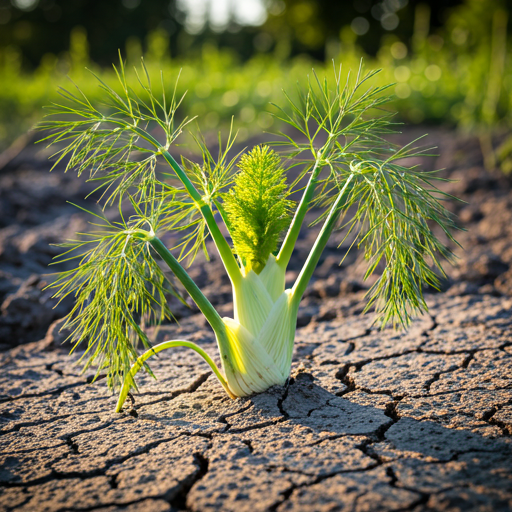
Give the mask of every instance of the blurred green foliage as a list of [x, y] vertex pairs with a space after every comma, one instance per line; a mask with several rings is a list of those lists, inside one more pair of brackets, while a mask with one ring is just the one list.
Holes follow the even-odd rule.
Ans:
[[[188, 56], [199, 53], [205, 41], [214, 40], [220, 48], [232, 48], [243, 61], [259, 53], [274, 51], [283, 58], [305, 53], [322, 62], [339, 46], [340, 30], [349, 25], [358, 36], [358, 44], [367, 54], [375, 55], [380, 47], [382, 38], [391, 32], [403, 41], [409, 40], [414, 27], [414, 16], [417, 0], [239, 0], [112, 0], [106, 1], [86, 0], [0, 0], [0, 48], [15, 46], [21, 54], [24, 68], [33, 70], [47, 53], [59, 56], [68, 49], [70, 36], [75, 27], [80, 26], [88, 33], [90, 59], [101, 66], [108, 65], [117, 58], [118, 49], [138, 45], [145, 51], [149, 48], [148, 34], [156, 30], [166, 33], [166, 43], [173, 56]], [[428, 4], [431, 11], [429, 23], [432, 31], [444, 24], [446, 11], [464, 0], [430, 0]]]
[[[362, 57], [367, 68], [383, 68], [377, 79], [380, 83], [395, 82], [396, 100], [392, 106], [398, 110], [400, 120], [412, 123], [436, 123], [481, 132], [483, 150], [490, 142], [486, 139], [492, 130], [506, 129], [512, 125], [512, 58], [507, 5], [501, 0], [468, 0], [453, 8], [443, 24], [433, 28], [430, 8], [425, 4], [417, 4], [412, 11], [413, 32], [409, 40], [401, 34], [390, 31], [380, 38], [380, 46], [374, 55], [369, 55], [361, 44], [361, 39], [350, 25], [343, 27], [335, 39], [333, 30], [319, 25], [312, 13], [310, 25], [331, 34], [324, 61], [315, 59], [311, 53], [289, 52], [278, 42], [244, 60], [232, 49], [205, 40], [200, 47], [186, 57], [171, 57], [169, 34], [161, 28], [152, 29], [143, 46], [134, 39], [128, 42], [123, 52], [129, 68], [137, 64], [142, 52], [147, 66], [155, 80], [159, 80], [159, 70], [163, 69], [167, 88], [170, 93], [179, 74], [178, 93], [188, 91], [183, 103], [183, 115], [199, 116], [198, 124], [205, 132], [228, 124], [233, 115], [240, 141], [261, 130], [275, 129], [273, 117], [267, 115], [271, 102], [281, 97], [282, 89], [293, 90], [296, 80], [303, 80], [313, 66], [320, 75], [335, 61], [356, 70]], [[66, 84], [65, 75], [69, 75], [90, 98], [102, 96], [97, 82], [85, 68], [90, 68], [105, 80], [111, 81], [113, 74], [112, 68], [102, 68], [90, 58], [88, 36], [84, 28], [72, 29], [68, 51], [58, 55], [45, 54], [36, 70], [28, 71], [23, 67], [23, 55], [13, 45], [0, 48], [0, 139], [2, 147], [28, 129], [43, 116], [42, 107], [58, 98], [57, 87]], [[279, 33], [278, 15], [269, 18], [260, 33]], [[488, 152], [488, 158], [506, 160], [510, 152], [505, 146], [495, 155]], [[288, 16], [293, 16], [295, 6], [309, 3], [289, 2]], [[294, 27], [293, 23], [284, 20], [282, 26]]]

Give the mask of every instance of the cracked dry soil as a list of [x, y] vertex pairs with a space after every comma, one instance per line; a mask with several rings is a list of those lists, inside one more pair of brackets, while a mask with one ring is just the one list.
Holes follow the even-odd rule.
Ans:
[[[469, 203], [451, 206], [468, 231], [458, 236], [465, 248], [457, 267], [450, 270], [444, 292], [427, 295], [431, 313], [417, 320], [407, 332], [377, 331], [371, 327], [371, 317], [359, 317], [364, 286], [356, 257], [337, 267], [335, 238], [329, 247], [305, 298], [300, 317], [292, 376], [288, 384], [247, 399], [229, 400], [204, 363], [186, 349], [164, 353], [152, 363], [158, 382], [142, 375], [139, 393], [129, 397], [122, 414], [113, 413], [116, 400], [106, 389], [101, 379], [92, 384], [74, 363], [80, 355], [69, 357], [56, 321], [70, 306], [63, 303], [56, 312], [42, 284], [53, 249], [47, 244], [85, 226], [83, 216], [74, 212], [64, 201], [82, 197], [87, 185], [70, 176], [48, 175], [43, 152], [29, 148], [0, 171], [0, 219], [0, 298], [2, 302], [0, 370], [0, 510], [33, 512], [48, 511], [206, 511], [413, 511], [512, 511], [512, 301], [510, 297], [512, 257], [512, 201], [509, 181], [483, 172], [474, 142], [441, 133], [432, 137], [445, 157], [427, 165], [446, 168], [446, 175], [460, 178], [459, 182], [442, 185]], [[182, 336], [201, 344], [210, 354], [216, 353], [213, 337], [196, 311], [182, 309], [180, 324], [165, 325], [152, 335], [156, 342]], [[199, 261], [190, 271], [223, 314], [230, 315], [229, 284], [221, 272], [219, 260], [207, 265]], [[315, 234], [305, 233], [296, 252], [300, 262]], [[290, 270], [291, 280], [299, 267]]]

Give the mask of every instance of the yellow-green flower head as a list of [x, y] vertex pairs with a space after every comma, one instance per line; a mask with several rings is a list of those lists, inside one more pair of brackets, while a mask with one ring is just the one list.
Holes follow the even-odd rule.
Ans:
[[244, 263], [246, 269], [253, 269], [258, 275], [263, 269], [270, 254], [276, 250], [280, 235], [289, 224], [290, 220], [291, 201], [287, 200], [288, 188], [284, 174], [284, 170], [280, 165], [280, 160], [277, 154], [266, 146], [257, 146], [241, 158], [239, 165], [240, 172], [236, 176], [234, 185], [225, 198], [225, 207], [229, 220], [231, 234], [235, 251]]

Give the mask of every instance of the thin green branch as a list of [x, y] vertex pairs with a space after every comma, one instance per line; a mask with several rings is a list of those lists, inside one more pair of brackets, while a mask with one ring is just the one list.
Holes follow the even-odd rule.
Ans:
[[206, 203], [185, 172], [168, 151], [161, 147], [158, 141], [144, 131], [136, 128], [137, 133], [144, 132], [144, 138], [156, 147], [160, 149], [162, 155], [166, 161], [174, 171], [179, 179], [186, 189], [190, 197], [196, 204], [207, 224], [208, 228], [223, 262], [227, 272], [233, 284], [237, 283], [241, 278], [241, 272], [231, 249], [225, 238], [221, 232], [214, 217], [211, 207]]
[[321, 155], [316, 161], [311, 173], [307, 184], [288, 230], [277, 257], [276, 261], [282, 269], [286, 269], [289, 263], [299, 235], [304, 219], [310, 207], [311, 202], [315, 196], [315, 192], [318, 181], [318, 177], [322, 168], [320, 164], [321, 159]]
[[298, 306], [328, 241], [341, 212], [341, 208], [345, 205], [349, 190], [349, 186], [355, 175], [349, 175], [330, 210], [328, 215], [320, 232], [299, 275], [292, 289], [292, 300], [295, 307], [299, 307]]
[[222, 374], [217, 366], [207, 353], [201, 348], [192, 342], [184, 340], [174, 340], [163, 342], [149, 349], [137, 359], [126, 376], [121, 390], [119, 396], [115, 411], [117, 413], [121, 412], [124, 403], [131, 388], [135, 386], [134, 378], [136, 374], [144, 365], [145, 361], [163, 350], [178, 347], [184, 347], [192, 349], [202, 357], [210, 367], [216, 376], [226, 392], [231, 398], [235, 398], [231, 391], [225, 378]]

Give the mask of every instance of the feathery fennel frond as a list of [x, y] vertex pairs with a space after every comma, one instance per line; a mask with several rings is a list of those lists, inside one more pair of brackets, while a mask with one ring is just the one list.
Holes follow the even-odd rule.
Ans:
[[288, 192], [288, 188], [279, 156], [267, 146], [256, 146], [253, 150], [243, 156], [238, 164], [240, 171], [236, 176], [234, 186], [225, 196], [224, 206], [227, 214], [235, 251], [244, 262], [247, 270], [251, 268], [257, 273], [261, 272], [270, 254], [276, 250], [281, 233], [289, 225], [292, 202], [286, 199]]
[[[292, 127], [292, 133], [279, 132], [280, 139], [272, 144], [287, 152], [294, 165], [301, 165], [302, 169], [291, 188], [296, 188], [304, 176], [326, 167], [333, 169], [341, 165], [347, 167], [353, 159], [374, 155], [388, 154], [395, 149], [383, 136], [395, 132], [396, 124], [392, 122], [393, 113], [386, 112], [382, 108], [391, 98], [385, 93], [390, 86], [372, 86], [371, 81], [380, 70], [363, 72], [362, 63], [355, 77], [349, 71], [343, 81], [341, 70], [334, 69], [333, 80], [325, 77], [322, 81], [313, 70], [305, 87], [298, 84], [296, 98], [292, 98], [288, 93], [284, 93], [288, 106], [287, 110], [276, 105], [277, 112], [273, 113], [276, 118]], [[337, 176], [332, 172], [314, 179], [321, 186], [315, 187], [315, 193], [309, 204], [309, 208], [316, 205], [336, 190]]]
[[[299, 89], [298, 101], [287, 98], [291, 106], [289, 114], [281, 109], [278, 116], [298, 131], [307, 142], [297, 143], [291, 135], [281, 144], [289, 149], [292, 158], [305, 167], [298, 179], [309, 174], [309, 181], [281, 251], [282, 256], [289, 258], [306, 212], [314, 206], [320, 207], [318, 216], [314, 223], [326, 222], [330, 230], [334, 229], [335, 219], [343, 216], [352, 205], [356, 207], [356, 214], [343, 225], [347, 230], [346, 237], [354, 237], [350, 247], [363, 246], [368, 266], [365, 279], [378, 270], [383, 273], [369, 291], [367, 309], [375, 305], [378, 321], [383, 326], [390, 323], [407, 327], [412, 317], [427, 310], [423, 295], [423, 286], [438, 287], [443, 273], [440, 259], [453, 259], [451, 251], [437, 239], [431, 226], [436, 223], [453, 242], [450, 232], [456, 226], [441, 201], [443, 194], [432, 184], [438, 178], [432, 173], [425, 173], [415, 167], [409, 168], [399, 164], [399, 159], [429, 155], [430, 148], [423, 149], [415, 147], [416, 141], [401, 148], [385, 140], [384, 135], [394, 131], [391, 114], [380, 109], [389, 99], [384, 93], [387, 87], [372, 87], [368, 82], [378, 71], [363, 73], [361, 67], [353, 81], [349, 72], [345, 80], [341, 80], [341, 73], [334, 71], [334, 81], [320, 80], [315, 73], [303, 91]], [[318, 250], [323, 249], [328, 239], [324, 236]]]
[[[54, 155], [55, 160], [54, 167], [61, 162], [65, 162], [66, 170], [75, 170], [79, 176], [85, 172], [89, 174], [89, 180], [98, 182], [98, 188], [103, 191], [102, 199], [106, 205], [126, 194], [132, 187], [157, 180], [155, 173], [156, 161], [162, 149], [167, 150], [181, 133], [184, 127], [190, 120], [176, 121], [176, 112], [182, 100], [176, 98], [176, 89], [168, 105], [163, 92], [161, 100], [155, 96], [147, 70], [142, 60], [143, 79], [137, 73], [137, 78], [145, 96], [140, 96], [128, 85], [123, 62], [120, 57], [120, 66], [114, 68], [118, 79], [117, 90], [108, 85], [95, 75], [101, 88], [105, 93], [103, 105], [94, 105], [74, 83], [74, 92], [61, 88], [60, 93], [64, 101], [60, 103], [54, 103], [39, 128], [50, 133], [39, 142], [45, 141], [50, 145], [56, 144], [60, 147]], [[150, 125], [158, 125], [165, 135], [165, 141], [161, 143], [152, 137], [148, 129]], [[136, 193], [143, 194], [146, 187], [142, 187]]]
[[322, 82], [314, 71], [304, 88], [298, 83], [296, 99], [284, 92], [288, 105], [287, 110], [274, 104], [277, 111], [272, 115], [301, 133], [299, 140], [307, 139], [301, 143], [291, 135], [280, 132], [282, 140], [273, 143], [286, 149], [295, 156], [307, 151], [312, 153], [314, 158], [321, 157], [326, 160], [330, 153], [337, 150], [352, 154], [370, 151], [389, 143], [383, 139], [383, 135], [393, 132], [393, 124], [390, 119], [390, 114], [380, 110], [382, 106], [389, 101], [390, 97], [383, 94], [391, 85], [376, 87], [370, 85], [371, 80], [380, 70], [375, 70], [363, 73], [362, 64], [353, 80], [350, 72], [347, 73], [346, 79], [342, 82], [341, 67], [337, 73], [334, 68], [334, 85], [326, 77]]
[[[214, 199], [225, 184], [229, 183], [230, 167], [234, 164], [226, 160], [226, 154], [235, 139], [230, 135], [226, 147], [220, 151], [219, 158], [216, 163], [211, 154], [205, 152], [206, 144], [200, 143], [204, 161], [204, 165], [182, 170], [167, 151], [191, 120], [176, 121], [176, 112], [182, 100], [176, 97], [176, 86], [170, 102], [166, 97], [162, 74], [161, 81], [162, 96], [156, 95], [148, 72], [142, 60], [142, 74], [136, 73], [138, 84], [138, 93], [128, 83], [122, 58], [118, 67], [114, 67], [119, 83], [113, 88], [97, 77], [99, 85], [105, 94], [103, 103], [95, 106], [76, 85], [74, 93], [62, 88], [61, 93], [65, 101], [50, 107], [50, 113], [39, 127], [51, 133], [41, 140], [58, 146], [54, 166], [61, 162], [65, 163], [66, 171], [75, 169], [78, 174], [88, 173], [90, 181], [99, 183], [95, 191], [102, 191], [100, 201], [106, 206], [130, 196], [136, 204], [158, 211], [158, 227], [160, 231], [175, 230], [182, 236], [178, 246], [181, 250], [180, 259], [188, 258], [190, 264], [201, 248], [206, 251], [205, 240], [211, 230], [201, 208], [200, 192], [206, 198]], [[161, 159], [171, 166], [169, 173], [157, 172], [157, 164]], [[160, 142], [150, 134], [156, 126], [166, 139]], [[214, 222], [212, 215], [208, 222]]]
[[215, 201], [219, 200], [223, 191], [232, 184], [234, 175], [233, 168], [241, 153], [236, 154], [229, 160], [228, 155], [234, 144], [236, 139], [236, 134], [233, 133], [233, 126], [231, 125], [224, 148], [220, 132], [218, 139], [219, 151], [216, 159], [211, 153], [206, 144], [204, 138], [195, 136], [194, 138], [202, 157], [202, 164], [196, 163], [182, 157], [182, 164], [191, 181], [202, 194], [203, 201], [208, 205], [213, 206]]
[[160, 232], [173, 231], [180, 234], [179, 242], [172, 249], [179, 249], [178, 261], [187, 260], [187, 266], [192, 264], [201, 249], [208, 261], [209, 257], [206, 245], [206, 241], [209, 235], [208, 226], [197, 205], [181, 188], [178, 191], [164, 192], [162, 197], [168, 197], [170, 194], [172, 197], [162, 201], [162, 207], [159, 218], [161, 219], [159, 223]]
[[84, 371], [92, 365], [97, 366], [97, 375], [102, 369], [106, 369], [109, 388], [117, 388], [138, 356], [137, 347], [140, 341], [145, 348], [149, 348], [150, 344], [143, 330], [144, 324], [158, 324], [164, 319], [172, 316], [167, 303], [168, 294], [176, 294], [171, 283], [163, 273], [150, 251], [148, 240], [152, 233], [145, 220], [137, 215], [129, 222], [112, 223], [100, 216], [102, 223], [95, 225], [99, 228], [96, 232], [81, 234], [79, 239], [62, 244], [67, 250], [58, 260], [78, 260], [77, 268], [60, 273], [51, 287], [56, 289], [55, 297], [62, 299], [71, 294], [75, 299], [75, 305], [67, 317], [63, 328], [71, 330], [70, 339], [76, 349], [82, 343], [87, 343], [87, 348], [81, 359], [85, 359]]
[[414, 316], [426, 312], [427, 308], [423, 295], [423, 287], [428, 286], [439, 289], [440, 278], [444, 276], [441, 260], [453, 261], [454, 257], [450, 249], [439, 240], [432, 230], [434, 225], [439, 226], [450, 241], [456, 243], [450, 231], [456, 228], [453, 218], [440, 201], [444, 195], [432, 184], [436, 177], [415, 167], [406, 167], [395, 162], [405, 154], [412, 154], [409, 148], [402, 149], [386, 160], [371, 159], [355, 161], [351, 164], [351, 174], [354, 178], [350, 196], [345, 207], [356, 205], [357, 211], [347, 224], [347, 236], [352, 232], [354, 236], [354, 244], [363, 247], [365, 258], [368, 263], [365, 279], [378, 270], [379, 264], [383, 264], [382, 273], [367, 294], [368, 302], [366, 310], [375, 305], [377, 321], [383, 326], [389, 323], [406, 327]]

